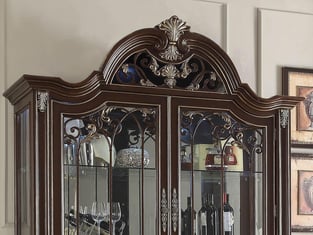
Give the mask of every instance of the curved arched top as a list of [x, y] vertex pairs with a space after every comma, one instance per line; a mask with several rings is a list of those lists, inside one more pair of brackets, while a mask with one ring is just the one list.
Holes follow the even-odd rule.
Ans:
[[228, 55], [214, 42], [208, 38], [197, 33], [190, 32], [190, 27], [176, 16], [173, 16], [153, 28], [147, 28], [133, 32], [122, 39], [113, 47], [99, 71], [94, 71], [87, 79], [75, 84], [69, 83], [59, 78], [25, 75], [3, 94], [13, 103], [17, 102], [32, 89], [49, 90], [62, 99], [73, 100], [88, 100], [105, 90], [127, 91], [172, 96], [199, 97], [213, 99], [226, 99], [231, 100], [244, 110], [248, 110], [252, 113], [264, 112], [284, 108], [290, 109], [303, 99], [301, 97], [279, 96], [268, 98], [261, 98], [246, 84], [241, 82], [235, 67]]
[[152, 28], [148, 28], [136, 31], [123, 38], [114, 46], [100, 70], [101, 71], [106, 84], [119, 84], [139, 86], [163, 87], [177, 89], [185, 89], [194, 91], [198, 90], [231, 94], [235, 92], [241, 84], [240, 79], [234, 65], [228, 55], [214, 42], [210, 39], [197, 33], [190, 32], [190, 27], [175, 15]]

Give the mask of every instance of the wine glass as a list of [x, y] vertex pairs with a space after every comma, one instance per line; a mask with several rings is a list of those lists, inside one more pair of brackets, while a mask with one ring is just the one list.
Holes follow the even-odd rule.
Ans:
[[87, 218], [86, 218], [88, 211], [88, 210], [87, 206], [80, 206], [79, 210], [80, 216], [79, 216], [81, 220], [80, 221], [80, 226], [79, 231], [81, 232], [83, 229], [83, 224], [87, 222]]
[[119, 221], [121, 218], [121, 210], [120, 203], [118, 202], [112, 202], [112, 212], [111, 216], [112, 224], [113, 233], [111, 234], [115, 235], [115, 223]]
[[96, 201], [92, 203], [91, 214], [94, 221], [97, 222], [98, 228], [98, 235], [100, 235], [100, 231], [101, 227], [100, 228], [100, 223], [105, 220], [105, 219], [108, 215], [108, 212], [104, 202], [100, 202]]

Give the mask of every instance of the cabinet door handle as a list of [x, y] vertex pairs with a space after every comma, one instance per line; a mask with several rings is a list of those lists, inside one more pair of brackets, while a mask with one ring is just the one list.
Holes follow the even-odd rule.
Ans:
[[169, 211], [167, 197], [166, 191], [163, 187], [162, 191], [161, 200], [161, 219], [163, 232], [166, 232], [167, 225], [168, 219], [168, 215]]
[[176, 232], [177, 230], [179, 214], [179, 208], [178, 201], [177, 192], [176, 188], [173, 188], [172, 197], [172, 213], [171, 215], [172, 219], [173, 231]]

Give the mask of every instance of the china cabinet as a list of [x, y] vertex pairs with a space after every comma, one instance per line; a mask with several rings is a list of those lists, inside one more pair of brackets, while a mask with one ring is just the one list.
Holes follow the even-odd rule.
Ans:
[[204, 36], [190, 31], [189, 25], [175, 15], [154, 27], [138, 30], [121, 39], [111, 50], [102, 66], [82, 82], [72, 84], [55, 77], [24, 75], [3, 94], [14, 105], [15, 121], [15, 144], [16, 234], [67, 234], [120, 234], [124, 235], [183, 234], [224, 234], [249, 235], [258, 234], [267, 235], [290, 234], [289, 191], [289, 112], [301, 99], [297, 97], [277, 96], [266, 99], [258, 97], [246, 84], [242, 83], [230, 58], [216, 43]]

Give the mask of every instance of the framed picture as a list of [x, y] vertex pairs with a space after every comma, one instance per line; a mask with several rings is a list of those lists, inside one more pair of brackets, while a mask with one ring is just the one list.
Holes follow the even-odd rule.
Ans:
[[305, 154], [293, 153], [291, 156], [291, 227], [293, 232], [313, 232], [313, 175], [313, 154]]
[[294, 147], [313, 147], [313, 69], [296, 68], [286, 67], [282, 67], [282, 74], [283, 78], [282, 82], [283, 88], [283, 95], [300, 96], [304, 98], [304, 100], [298, 104], [295, 108], [291, 110], [291, 115], [290, 119], [291, 125], [291, 145]]
[[313, 169], [309, 171], [307, 170], [298, 170], [298, 214], [301, 215], [313, 215]]

